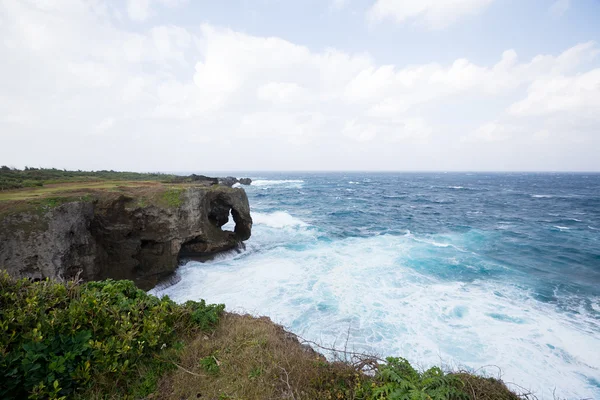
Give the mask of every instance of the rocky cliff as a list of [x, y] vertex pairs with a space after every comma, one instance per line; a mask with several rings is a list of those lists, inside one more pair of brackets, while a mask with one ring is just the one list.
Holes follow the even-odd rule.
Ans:
[[[150, 289], [161, 279], [175, 271], [182, 258], [205, 257], [221, 251], [235, 248], [250, 237], [252, 224], [247, 196], [243, 189], [214, 186], [208, 187], [182, 186], [164, 187], [149, 187], [123, 188], [116, 191], [89, 191], [77, 198], [52, 199], [34, 207], [14, 207], [15, 211], [0, 217], [0, 268], [7, 269], [11, 275], [36, 279], [50, 278], [70, 278], [80, 272], [83, 280], [116, 279], [130, 279], [143, 289]], [[235, 222], [234, 232], [220, 229], [229, 221], [230, 214]]]

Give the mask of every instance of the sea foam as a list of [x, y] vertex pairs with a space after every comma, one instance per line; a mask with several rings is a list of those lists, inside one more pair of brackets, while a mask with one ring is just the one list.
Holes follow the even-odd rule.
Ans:
[[[413, 257], [441, 259], [446, 257], [457, 275], [471, 273], [473, 266], [462, 258], [452, 242], [461, 243], [470, 238], [449, 235], [421, 237], [408, 233], [403, 236], [384, 235], [362, 238], [352, 237], [324, 242], [306, 222], [283, 211], [269, 212], [253, 212], [254, 228], [248, 247], [256, 251], [248, 257], [232, 257], [202, 264], [193, 261], [181, 269], [182, 278], [176, 285], [155, 292], [181, 302], [191, 299], [225, 303], [229, 310], [268, 316], [305, 338], [330, 346], [335, 345], [386, 356], [402, 356], [423, 367], [442, 364], [456, 368], [478, 369], [487, 365], [502, 365], [502, 379], [533, 390], [542, 398], [549, 398], [557, 382], [561, 383], [561, 397], [595, 397], [599, 391], [591, 382], [600, 380], [600, 353], [589, 350], [600, 348], [600, 339], [593, 334], [600, 329], [597, 318], [583, 310], [579, 315], [559, 312], [556, 305], [537, 301], [530, 291], [500, 280], [448, 280], [411, 265]], [[499, 373], [492, 367], [482, 369], [494, 377]], [[582, 319], [592, 330], [581, 330]], [[599, 300], [594, 298], [591, 312], [596, 309]], [[348, 329], [351, 335], [345, 344]]]
[[283, 185], [290, 187], [301, 187], [305, 180], [299, 180], [295, 179], [289, 180], [274, 180], [258, 179], [252, 181], [251, 186], [260, 187], [270, 187], [274, 186]]
[[260, 224], [268, 226], [274, 228], [279, 228], [299, 226], [308, 226], [308, 224], [301, 220], [290, 215], [289, 213], [281, 211], [270, 213], [264, 213], [256, 212], [252, 213], [252, 216], [254, 224]]

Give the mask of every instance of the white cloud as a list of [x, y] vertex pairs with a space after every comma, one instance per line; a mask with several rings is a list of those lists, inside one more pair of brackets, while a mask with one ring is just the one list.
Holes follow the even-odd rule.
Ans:
[[373, 6], [368, 10], [368, 17], [371, 21], [376, 22], [386, 19], [391, 19], [399, 23], [414, 22], [424, 25], [432, 29], [442, 29], [454, 23], [463, 18], [479, 13], [495, 0], [377, 0]]
[[347, 137], [358, 142], [362, 142], [369, 141], [373, 140], [378, 134], [378, 126], [371, 124], [361, 124], [354, 119], [346, 122], [343, 129], [343, 134]]
[[173, 8], [181, 6], [187, 3], [189, 0], [127, 0], [127, 12], [131, 20], [139, 22], [142, 22], [148, 19], [155, 14], [154, 5], [160, 5], [166, 7]]
[[368, 115], [375, 116], [395, 115], [406, 111], [417, 105], [461, 94], [474, 94], [494, 96], [510, 93], [525, 84], [542, 77], [571, 72], [584, 62], [592, 59], [599, 54], [594, 43], [590, 42], [574, 46], [557, 56], [542, 55], [534, 57], [530, 62], [519, 63], [515, 50], [506, 50], [496, 64], [490, 67], [477, 65], [466, 59], [458, 59], [447, 67], [436, 63], [400, 68], [390, 65], [377, 67], [372, 65], [359, 72], [346, 86], [344, 95], [346, 101], [361, 104], [371, 104]]
[[[350, 53], [328, 48], [319, 51], [276, 37], [257, 36], [208, 24], [186, 28], [163, 21], [143, 29], [129, 30], [116, 20], [110, 8], [92, 7], [76, 0], [66, 0], [57, 8], [26, 1], [0, 3], [0, 86], [0, 132], [12, 132], [1, 137], [0, 157], [14, 163], [42, 164], [80, 168], [121, 168], [154, 170], [217, 169], [375, 169], [442, 169], [450, 164], [453, 168], [468, 169], [472, 153], [481, 155], [482, 167], [499, 168], [493, 150], [527, 138], [551, 144], [577, 136], [577, 143], [590, 143], [600, 123], [593, 112], [600, 108], [600, 70], [588, 67], [598, 59], [598, 47], [594, 42], [580, 43], [556, 55], [542, 54], [523, 61], [511, 48], [498, 55], [498, 61], [483, 65], [461, 57], [450, 63], [431, 62], [418, 65], [380, 64], [367, 53]], [[45, 152], [23, 154], [17, 150], [34, 140]], [[422, 18], [433, 11], [428, 9], [410, 18]], [[96, 154], [114, 154], [110, 161]], [[210, 143], [210, 151], [204, 152], [202, 146]]]
[[151, 15], [150, 0], [127, 0], [127, 11], [130, 18], [135, 21], [143, 21], [147, 19]]
[[463, 136], [460, 140], [467, 142], [479, 141], [484, 142], [499, 142], [508, 140], [516, 134], [520, 133], [519, 128], [496, 121], [485, 124], [479, 127], [471, 134], [467, 136]]
[[101, 134], [109, 130], [113, 127], [115, 123], [115, 119], [112, 117], [108, 117], [104, 119], [100, 122], [100, 123], [96, 125], [92, 131], [93, 134]]
[[257, 97], [261, 100], [268, 101], [277, 104], [282, 104], [302, 101], [302, 99], [307, 97], [307, 95], [302, 87], [295, 83], [279, 82], [269, 82], [259, 87], [257, 91]]
[[572, 76], [554, 76], [537, 79], [531, 84], [528, 90], [527, 97], [511, 105], [509, 109], [510, 114], [524, 116], [535, 116], [560, 113], [594, 114], [600, 119], [600, 68]]

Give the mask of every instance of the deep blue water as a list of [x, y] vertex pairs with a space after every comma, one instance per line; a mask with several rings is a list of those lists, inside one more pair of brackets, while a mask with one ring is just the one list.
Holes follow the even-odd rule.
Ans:
[[[552, 399], [552, 391], [565, 398], [600, 398], [600, 174], [374, 173], [250, 173], [255, 182], [247, 189], [254, 221], [253, 235], [243, 253], [229, 253], [204, 265], [193, 261], [180, 269], [181, 281], [176, 285], [156, 292], [180, 300], [204, 298], [212, 302], [224, 302], [230, 309], [268, 316], [304, 337], [330, 345], [343, 343], [350, 328], [349, 348], [385, 355], [400, 355], [423, 367], [438, 364], [476, 369], [492, 364], [501, 368], [503, 379], [536, 391], [540, 398]], [[497, 376], [497, 367], [486, 367], [488, 374]]]

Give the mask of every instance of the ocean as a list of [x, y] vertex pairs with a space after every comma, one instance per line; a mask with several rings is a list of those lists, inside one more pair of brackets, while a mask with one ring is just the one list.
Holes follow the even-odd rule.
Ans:
[[154, 294], [167, 295], [179, 302], [203, 298], [212, 303], [225, 303], [228, 310], [266, 316], [306, 339], [327, 345], [385, 356], [402, 356], [418, 367], [440, 365], [454, 369], [467, 369], [503, 379], [510, 387], [530, 389], [541, 399], [572, 398], [600, 399], [600, 174], [520, 173], [347, 173], [263, 173], [237, 174], [253, 178], [252, 186], [244, 187], [250, 200], [254, 227], [244, 251], [226, 253], [207, 263], [189, 262], [177, 271], [181, 279], [176, 285], [154, 289]]

